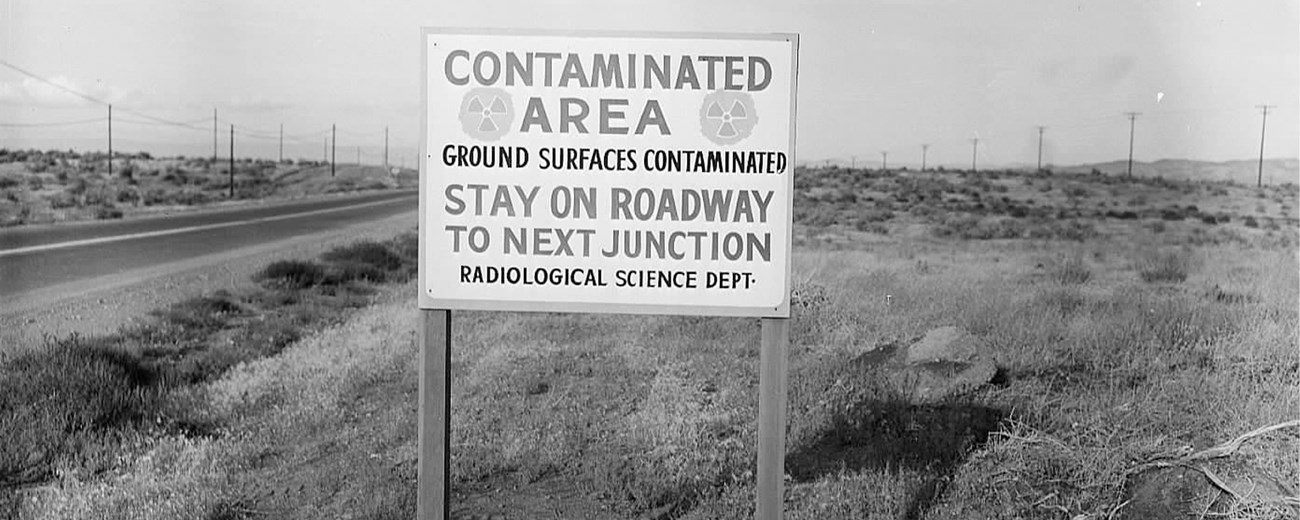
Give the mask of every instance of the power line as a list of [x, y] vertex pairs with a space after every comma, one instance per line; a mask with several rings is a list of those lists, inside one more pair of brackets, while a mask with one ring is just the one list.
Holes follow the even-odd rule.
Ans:
[[99, 118], [70, 121], [36, 123], [0, 123], [0, 127], [54, 127], [71, 126], [95, 123], [103, 122], [107, 118], [101, 117]]
[[[95, 97], [59, 84], [53, 81], [10, 63], [4, 60], [0, 60], [0, 66], [4, 66], [31, 78], [53, 87], [91, 102], [104, 106], [111, 106], [110, 102]], [[197, 129], [189, 124], [170, 120], [153, 116], [129, 109], [123, 108], [119, 106], [119, 111], [161, 123], [182, 128]]]
[[109, 103], [59, 84], [28, 71], [4, 60], [0, 59], [0, 66], [4, 66], [43, 83], [97, 104], [108, 106]]

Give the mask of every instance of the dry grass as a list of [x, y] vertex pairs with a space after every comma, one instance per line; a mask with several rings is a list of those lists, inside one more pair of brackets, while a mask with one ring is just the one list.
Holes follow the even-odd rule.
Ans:
[[[798, 229], [802, 246], [795, 254], [796, 297], [790, 354], [787, 517], [824, 519], [1111, 518], [1125, 511], [1126, 477], [1145, 463], [1219, 444], [1254, 429], [1300, 418], [1300, 277], [1295, 250], [1253, 235], [1245, 255], [1240, 243], [1188, 243], [1183, 225], [1204, 225], [1203, 220], [1177, 221], [1157, 240], [1137, 221], [1120, 233], [1076, 243], [1062, 240], [940, 240], [895, 216], [888, 235], [859, 232], [851, 226]], [[758, 328], [754, 319], [456, 312], [454, 320], [452, 485], [455, 514], [503, 514], [507, 517], [736, 519], [752, 517]], [[219, 436], [158, 441], [140, 453], [171, 450], [183, 464], [124, 463], [111, 475], [87, 475], [41, 492], [49, 504], [130, 503], [110, 497], [169, 497], [160, 504], [191, 504], [168, 515], [140, 504], [124, 506], [116, 517], [183, 518], [197, 510], [212, 518], [395, 518], [413, 515], [415, 443], [415, 311], [409, 282], [373, 295], [379, 303], [350, 320], [296, 342], [275, 356], [244, 363], [193, 389], [187, 398], [224, 426]], [[942, 324], [962, 327], [983, 341], [1000, 370], [994, 385], [938, 403], [915, 404], [906, 378], [863, 362], [876, 349], [902, 344]], [[1300, 438], [1292, 428], [1255, 436], [1230, 455], [1284, 483], [1300, 482]], [[1048, 194], [1068, 204], [1106, 191], [1106, 184], [1081, 191], [1052, 179], [997, 178], [954, 183], [939, 190]], [[1281, 506], [1245, 501], [1221, 513], [1233, 519], [1286, 518]], [[879, 175], [856, 181], [897, 194], [906, 182]], [[50, 505], [33, 517], [95, 517], [94, 506], [74, 515]], [[1139, 185], [1149, 199], [1178, 186]], [[817, 185], [809, 194], [835, 193]]]

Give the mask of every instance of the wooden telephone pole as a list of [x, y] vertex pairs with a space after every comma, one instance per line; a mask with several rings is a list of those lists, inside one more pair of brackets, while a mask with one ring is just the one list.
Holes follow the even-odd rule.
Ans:
[[1140, 113], [1136, 112], [1127, 112], [1126, 114], [1130, 121], [1130, 141], [1127, 172], [1128, 177], [1132, 177], [1133, 152], [1135, 120]]
[[1042, 154], [1043, 138], [1045, 127], [1043, 126], [1038, 126], [1038, 149], [1037, 170], [1035, 171], [1041, 172], [1043, 171], [1042, 164]]
[[112, 137], [112, 106], [110, 103], [108, 106], [108, 174], [111, 179], [113, 172], [113, 160]]
[[1263, 109], [1262, 110], [1261, 141], [1257, 178], [1257, 187], [1262, 187], [1262, 170], [1264, 155], [1264, 149], [1266, 125], [1267, 116], [1269, 108], [1275, 108], [1275, 105], [1257, 105], [1257, 108]]

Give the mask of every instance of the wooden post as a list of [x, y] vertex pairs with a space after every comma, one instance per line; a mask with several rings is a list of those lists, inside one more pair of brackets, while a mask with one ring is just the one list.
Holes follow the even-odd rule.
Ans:
[[449, 520], [450, 508], [449, 500], [450, 490], [449, 470], [450, 454], [450, 421], [451, 311], [442, 309], [421, 309], [419, 336], [421, 349], [418, 409], [418, 449], [417, 520]]
[[787, 368], [789, 329], [789, 320], [785, 318], [762, 318], [761, 323], [761, 343], [759, 377], [758, 461], [756, 520], [780, 520], [783, 516], [783, 488], [786, 420]]

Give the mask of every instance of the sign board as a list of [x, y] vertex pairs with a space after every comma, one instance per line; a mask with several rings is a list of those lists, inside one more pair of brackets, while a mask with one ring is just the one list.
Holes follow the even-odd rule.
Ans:
[[511, 31], [424, 29], [424, 108], [420, 187], [420, 307], [427, 309], [452, 309], [788, 317], [790, 272], [797, 35], [770, 35]]

